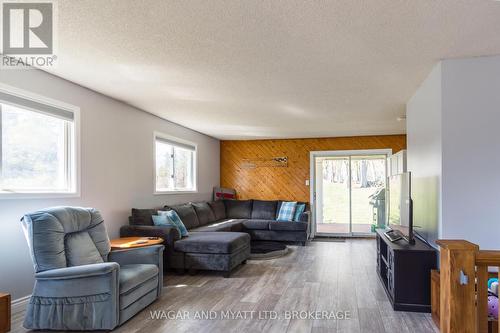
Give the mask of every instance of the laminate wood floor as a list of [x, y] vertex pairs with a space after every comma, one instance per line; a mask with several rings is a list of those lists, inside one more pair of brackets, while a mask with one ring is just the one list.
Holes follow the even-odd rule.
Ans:
[[[393, 311], [376, 273], [375, 240], [352, 239], [345, 242], [311, 242], [305, 247], [293, 246], [291, 253], [284, 257], [265, 261], [251, 261], [240, 267], [227, 280], [218, 274], [201, 272], [194, 276], [170, 274], [165, 277], [165, 287], [162, 297], [114, 332], [315, 332], [385, 332], [389, 333], [426, 332], [438, 332], [429, 314], [398, 312]], [[23, 313], [13, 317], [13, 332], [26, 332], [21, 326]], [[349, 318], [341, 319], [342, 314]], [[155, 314], [159, 319], [151, 318]]]

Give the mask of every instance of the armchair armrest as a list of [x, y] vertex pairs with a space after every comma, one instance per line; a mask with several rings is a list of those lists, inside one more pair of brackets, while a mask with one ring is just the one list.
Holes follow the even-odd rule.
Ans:
[[154, 245], [151, 246], [136, 248], [127, 249], [111, 251], [108, 256], [108, 261], [114, 261], [121, 265], [142, 264], [152, 264], [158, 266], [158, 297], [160, 296], [162, 291], [163, 285], [163, 255], [164, 245]]
[[36, 280], [33, 292], [33, 297], [56, 297], [58, 298], [79, 297], [91, 295], [107, 294], [114, 298], [118, 293], [119, 277], [120, 267], [118, 263], [112, 262], [101, 263], [63, 268], [36, 273], [35, 278]]
[[108, 256], [108, 260], [118, 263], [119, 265], [142, 264], [152, 264], [156, 265], [161, 268], [163, 260], [162, 261], [164, 246], [162, 245], [154, 245], [152, 246], [142, 247], [136, 248], [115, 250], [110, 252]]
[[119, 271], [119, 264], [112, 262], [105, 262], [107, 263], [102, 263], [86, 265], [70, 267], [49, 270], [37, 273], [34, 277], [38, 280], [52, 280], [71, 279], [75, 279], [88, 277], [108, 274], [114, 271]]
[[307, 236], [308, 240], [311, 234], [311, 230], [312, 226], [310, 222], [311, 216], [311, 212], [309, 211], [305, 211], [300, 215], [299, 220], [301, 222], [307, 223]]
[[120, 237], [160, 237], [164, 239], [164, 244], [169, 250], [173, 251], [175, 241], [181, 238], [179, 233], [176, 228], [168, 227], [154, 226], [132, 225], [125, 225], [120, 228]]

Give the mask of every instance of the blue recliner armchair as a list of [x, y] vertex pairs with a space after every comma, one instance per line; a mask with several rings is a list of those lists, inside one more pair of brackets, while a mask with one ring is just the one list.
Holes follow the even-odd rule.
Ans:
[[111, 330], [125, 322], [154, 301], [161, 295], [163, 275], [162, 245], [116, 251], [110, 252], [110, 245], [103, 219], [97, 210], [88, 208], [56, 207], [25, 215], [22, 219], [23, 226], [29, 245], [34, 265], [36, 282], [27, 310], [24, 325], [28, 329], [73, 330]]

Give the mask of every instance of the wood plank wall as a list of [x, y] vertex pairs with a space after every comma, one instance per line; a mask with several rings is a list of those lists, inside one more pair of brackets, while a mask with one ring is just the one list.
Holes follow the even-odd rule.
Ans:
[[[239, 199], [251, 199], [274, 200], [280, 199], [310, 202], [309, 187], [305, 185], [305, 181], [309, 179], [310, 171], [309, 151], [340, 150], [385, 149], [392, 149], [394, 153], [406, 148], [406, 135], [390, 135], [388, 136], [373, 136], [303, 139], [261, 140], [237, 141], [229, 140], [220, 142], [221, 154], [221, 186], [235, 188]], [[242, 167], [243, 159], [271, 158], [281, 156], [288, 156], [288, 167], [261, 167], [252, 169]]]

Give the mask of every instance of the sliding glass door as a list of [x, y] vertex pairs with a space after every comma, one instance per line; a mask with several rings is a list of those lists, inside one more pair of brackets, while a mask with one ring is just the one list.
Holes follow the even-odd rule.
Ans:
[[313, 218], [315, 235], [324, 235], [355, 236], [371, 235], [377, 227], [383, 227], [385, 223], [385, 213], [386, 209], [385, 202], [386, 177], [387, 173], [386, 164], [390, 150], [371, 150], [367, 151], [347, 151], [311, 152], [311, 166], [313, 183], [311, 189], [314, 212]]
[[317, 227], [316, 231], [321, 233], [336, 234], [346, 234], [351, 232], [350, 227], [350, 179], [349, 157], [318, 157], [316, 160], [316, 200], [317, 204], [316, 215]]

